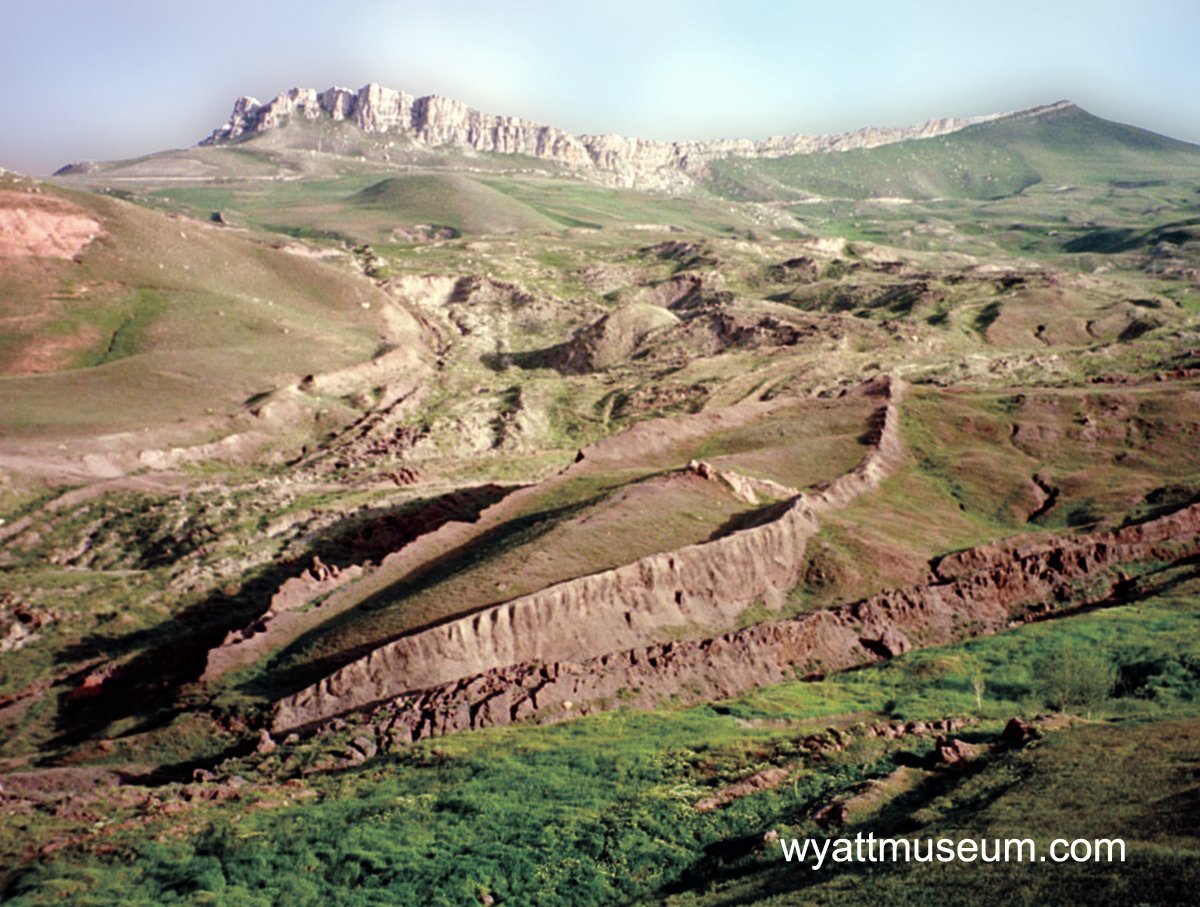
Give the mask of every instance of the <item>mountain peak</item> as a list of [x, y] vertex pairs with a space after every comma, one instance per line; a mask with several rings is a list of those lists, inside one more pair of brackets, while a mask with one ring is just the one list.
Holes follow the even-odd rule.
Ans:
[[738, 139], [674, 142], [653, 141], [614, 135], [575, 135], [545, 124], [514, 117], [485, 114], [453, 99], [437, 95], [417, 97], [373, 82], [358, 89], [337, 86], [321, 91], [296, 86], [264, 103], [246, 95], [236, 100], [229, 120], [200, 143], [209, 145], [244, 139], [298, 122], [344, 122], [379, 138], [388, 149], [397, 145], [427, 150], [449, 148], [467, 153], [520, 154], [586, 174], [601, 181], [620, 186], [676, 190], [689, 188], [713, 161], [731, 157], [766, 158], [870, 148], [907, 140], [944, 135], [1003, 115], [936, 118], [911, 127], [871, 127], [834, 135], [793, 134], [760, 140]]
[[1062, 99], [1049, 104], [1040, 105], [1029, 108], [1017, 110], [1005, 115], [1004, 118], [1019, 119], [1032, 119], [1066, 111], [1083, 111], [1080, 107], [1070, 100]]

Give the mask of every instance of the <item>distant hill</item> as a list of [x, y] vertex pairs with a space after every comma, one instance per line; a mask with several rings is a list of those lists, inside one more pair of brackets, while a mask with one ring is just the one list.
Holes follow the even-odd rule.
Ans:
[[[612, 185], [656, 189], [685, 189], [704, 173], [708, 162], [728, 157], [774, 157], [788, 154], [876, 147], [899, 141], [953, 132], [992, 117], [933, 119], [916, 126], [900, 128], [867, 127], [850, 133], [816, 136], [795, 134], [754, 141], [739, 139], [675, 142], [650, 141], [614, 135], [574, 135], [555, 127], [514, 117], [485, 114], [453, 99], [436, 96], [417, 97], [372, 83], [356, 91], [336, 86], [322, 92], [296, 87], [263, 104], [251, 96], [238, 98], [229, 119], [200, 144], [217, 145], [288, 133], [306, 148], [314, 147], [312, 129], [296, 134], [296, 125], [352, 124], [363, 135], [373, 136], [374, 151], [351, 139], [357, 153], [386, 160], [416, 149], [451, 149], [479, 154], [517, 155], [574, 170]], [[347, 144], [344, 134], [318, 143], [321, 149]]]
[[891, 197], [923, 199], [943, 198], [984, 200], [1006, 197], [1039, 183], [1065, 186], [1111, 184], [1119, 188], [1156, 179], [1195, 178], [1200, 170], [1200, 147], [1133, 127], [1101, 119], [1066, 101], [973, 125], [949, 135], [836, 154], [806, 154], [767, 159], [729, 158], [712, 163], [709, 185], [720, 194], [735, 199], [764, 201], [810, 195], [856, 199]]
[[[1200, 147], [1099, 118], [1066, 101], [1012, 113], [963, 118], [937, 118], [909, 128], [868, 128], [836, 135], [790, 135], [755, 141], [740, 139], [662, 143], [612, 135], [574, 135], [554, 127], [518, 118], [481, 113], [449, 98], [414, 96], [370, 84], [361, 89], [292, 89], [263, 104], [249, 97], [238, 98], [229, 120], [193, 149], [174, 150], [127, 161], [69, 164], [55, 175], [79, 180], [174, 181], [309, 179], [410, 168], [567, 175], [610, 186], [686, 195], [701, 189], [730, 200], [766, 202], [804, 200], [813, 196], [854, 199], [887, 198], [987, 200], [1011, 196], [1035, 184], [1124, 184], [1193, 177], [1200, 162]], [[530, 211], [521, 215], [495, 197], [482, 205], [490, 213], [506, 207], [514, 225], [529, 226]], [[464, 195], [455, 205], [473, 207], [480, 189], [456, 183], [453, 194]], [[390, 192], [416, 195], [418, 187], [396, 183]], [[498, 232], [485, 216], [482, 228], [463, 227], [464, 232]]]
[[[651, 142], [614, 136], [578, 136], [525, 120], [487, 115], [442, 98], [419, 98], [369, 85], [358, 92], [293, 90], [266, 103], [240, 98], [229, 121], [195, 148], [171, 150], [123, 161], [67, 165], [57, 179], [76, 188], [101, 189], [179, 213], [297, 237], [345, 243], [418, 243], [472, 236], [610, 229], [680, 228], [713, 235], [808, 236], [829, 233], [873, 241], [892, 234], [885, 206], [914, 203], [924, 208], [921, 242], [942, 242], [946, 205], [957, 204], [967, 222], [953, 232], [960, 244], [985, 231], [1009, 251], [1082, 252], [1153, 246], [1158, 236], [1138, 236], [1188, 218], [1200, 173], [1200, 147], [1094, 116], [1068, 101], [970, 120], [940, 119], [907, 129], [865, 129], [837, 136], [789, 136], [758, 141]], [[965, 206], [1019, 199], [1021, 210], [993, 211], [991, 227], [979, 228], [980, 208], [966, 214]], [[853, 209], [862, 202], [875, 209], [871, 215]], [[1142, 214], [1152, 211], [1163, 215], [1148, 223]], [[1024, 219], [1040, 223], [1031, 235]]]
[[373, 360], [385, 340], [411, 349], [415, 363], [421, 345], [414, 325], [408, 335], [401, 311], [384, 314], [385, 297], [373, 283], [342, 264], [217, 225], [157, 212], [101, 194], [73, 192], [23, 179], [0, 177], [0, 318], [6, 325], [0, 345], [0, 435], [28, 438], [150, 429], [237, 413], [252, 394], [298, 380], [305, 375], [343, 369]]
[[435, 230], [441, 226], [457, 233], [501, 233], [519, 230], [558, 230], [563, 226], [523, 203], [464, 175], [455, 173], [407, 174], [386, 178], [350, 196], [348, 200], [366, 216], [377, 214], [401, 223], [424, 224]]

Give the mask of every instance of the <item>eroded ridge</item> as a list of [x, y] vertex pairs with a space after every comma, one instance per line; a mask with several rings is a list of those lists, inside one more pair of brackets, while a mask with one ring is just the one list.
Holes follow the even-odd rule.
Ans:
[[868, 452], [854, 469], [830, 483], [793, 497], [775, 520], [710, 541], [644, 557], [616, 568], [562, 582], [505, 603], [401, 637], [352, 662], [317, 683], [277, 703], [272, 726], [278, 731], [311, 724], [345, 711], [362, 708], [410, 691], [437, 687], [513, 665], [546, 661], [582, 661], [657, 643], [680, 633], [711, 635], [713, 628], [731, 627], [746, 608], [759, 602], [777, 610], [801, 576], [807, 542], [819, 528], [818, 516], [876, 488], [903, 457], [898, 408], [904, 387], [898, 379], [883, 377], [867, 389], [883, 401], [870, 420]]
[[1123, 581], [1118, 565], [1149, 561], [1171, 564], [1200, 555], [1200, 507], [1200, 503], [1146, 522], [1111, 531], [1093, 533], [1038, 546], [1016, 557], [986, 558], [993, 546], [981, 546], [976, 568], [950, 580], [884, 592], [855, 603], [703, 639], [654, 644], [583, 660], [528, 661], [402, 695], [375, 709], [369, 721], [381, 746], [400, 746], [425, 737], [509, 723], [536, 715], [541, 720], [560, 720], [617, 706], [652, 707], [668, 700], [685, 703], [731, 696], [750, 688], [862, 666], [920, 647], [948, 644], [972, 636], [994, 633], [1060, 610], [1109, 599]]
[[[265, 611], [245, 626], [229, 631], [219, 645], [209, 650], [201, 682], [212, 682], [231, 671], [253, 663], [353, 604], [353, 596], [340, 600], [339, 595], [351, 592], [354, 584], [373, 570], [372, 559], [378, 557], [378, 551], [391, 549], [382, 560], [394, 559], [442, 530], [471, 525], [469, 519], [459, 518], [462, 513], [474, 511], [476, 516], [495, 504], [488, 501], [503, 501], [511, 489], [490, 484], [453, 492], [433, 500], [395, 521], [384, 517], [359, 529], [362, 560], [357, 563], [327, 565], [314, 555], [311, 565], [299, 568], [296, 574], [283, 581], [271, 598]], [[362, 552], [362, 534], [364, 530], [371, 539]]]
[[[525, 512], [533, 498], [584, 473], [624, 464], [631, 458], [661, 456], [674, 444], [700, 439], [715, 431], [732, 429], [771, 415], [780, 404], [749, 400], [725, 409], [645, 420], [579, 451], [576, 461], [548, 480], [507, 490], [498, 500], [482, 508], [473, 519], [436, 520], [437, 525], [384, 555], [374, 569], [369, 562], [347, 565], [324, 576], [312, 571], [283, 582], [263, 613], [245, 626], [230, 631], [220, 645], [210, 650], [201, 680], [211, 683], [230, 671], [247, 665], [280, 649], [314, 627], [359, 604], [362, 600], [421, 570], [451, 551], [470, 545], [481, 536]], [[732, 493], [741, 497], [750, 492], [775, 500], [799, 493], [771, 482], [744, 477], [728, 471], [715, 470], [713, 476], [726, 483]]]

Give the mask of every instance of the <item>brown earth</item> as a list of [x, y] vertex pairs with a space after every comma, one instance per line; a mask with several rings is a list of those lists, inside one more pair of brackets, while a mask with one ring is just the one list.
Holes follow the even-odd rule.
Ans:
[[[663, 640], [684, 632], [733, 626], [745, 609], [759, 602], [777, 611], [804, 568], [806, 543], [819, 528], [818, 514], [844, 505], [863, 492], [874, 489], [902, 457], [897, 404], [904, 387], [897, 381], [885, 378], [872, 386], [887, 401], [877, 410], [870, 428], [870, 451], [854, 470], [820, 489], [792, 498], [773, 521], [704, 543], [642, 558], [617, 568], [559, 583], [500, 605], [415, 632], [380, 647], [310, 687], [278, 702], [272, 728], [284, 731], [414, 690], [432, 687], [511, 665], [543, 660], [551, 652], [556, 659], [585, 660]], [[622, 447], [637, 446], [644, 429], [624, 433]], [[590, 456], [603, 461], [608, 445], [602, 443]]]
[[[535, 660], [490, 670], [400, 695], [375, 710], [370, 720], [381, 742], [398, 746], [427, 736], [508, 723], [535, 715], [542, 720], [559, 720], [620, 705], [651, 707], [666, 701], [691, 702], [731, 696], [743, 690], [865, 665], [898, 655], [911, 648], [947, 644], [972, 636], [993, 633], [1063, 608], [1108, 598], [1122, 581], [1106, 568], [1141, 561], [1175, 562], [1200, 555], [1200, 505], [1192, 505], [1165, 516], [1116, 530], [1073, 537], [1015, 559], [1007, 551], [956, 579], [886, 592], [852, 604], [708, 638], [649, 645], [578, 660]], [[283, 702], [276, 717], [277, 729], [304, 725], [303, 702]], [[335, 706], [330, 699], [317, 699], [317, 705]], [[345, 711], [356, 708], [350, 696]]]
[[[675, 512], [684, 492], [693, 505], [717, 495], [744, 507], [793, 498], [797, 489], [743, 473], [743, 469], [790, 478], [802, 487], [825, 475], [830, 464], [809, 455], [805, 447], [811, 426], [809, 405], [795, 409], [797, 401], [779, 398], [767, 403], [751, 399], [728, 408], [648, 420], [585, 448], [571, 465], [543, 482], [512, 491], [467, 521], [448, 512], [411, 533], [374, 532], [368, 540], [357, 542], [335, 562], [340, 574], [319, 580], [301, 576], [307, 562], [290, 565], [287, 580], [262, 614], [243, 627], [234, 628], [209, 654], [202, 680], [210, 683], [232, 669], [263, 659], [318, 626], [440, 563], [447, 551], [464, 550], [505, 523], [537, 509], [540, 500], [563, 484], [593, 473], [655, 471], [682, 463], [697, 442], [736, 436], [735, 452], [633, 482], [600, 506], [566, 526], [558, 543], [537, 546], [522, 563], [520, 584], [505, 597], [509, 599], [567, 580], [615, 567], [639, 556], [628, 554], [628, 519], [641, 520], [646, 512]], [[496, 605], [495, 591], [512, 587], [503, 557], [493, 569], [452, 578], [443, 596], [461, 614]], [[851, 391], [838, 406], [861, 417], [869, 411], [882, 385], [869, 383]], [[862, 449], [862, 423], [855, 418], [837, 429], [853, 449]], [[546, 549], [558, 548], [580, 554], [542, 564]], [[797, 451], [789, 443], [764, 453], [756, 444], [777, 444], [794, 436], [805, 441]], [[645, 555], [674, 549], [684, 541], [642, 551]], [[696, 541], [702, 541], [709, 532], [700, 522]], [[653, 540], [654, 533], [639, 532], [638, 542]], [[378, 638], [377, 646], [395, 638], [395, 632]]]
[[408, 545], [452, 522], [460, 522], [464, 511], [479, 511], [498, 498], [502, 500], [508, 489], [491, 484], [448, 494], [436, 499], [416, 512], [400, 518], [378, 520], [358, 530], [356, 537], [347, 542], [360, 558], [359, 562], [327, 565], [316, 555], [311, 566], [296, 569], [295, 574], [283, 582], [271, 598], [267, 610], [249, 625], [229, 632], [219, 646], [209, 651], [201, 681], [210, 682], [236, 668], [249, 664], [324, 621], [337, 609], [329, 605], [332, 594], [358, 579], [373, 567], [370, 560], [388, 556], [402, 550]]
[[71, 259], [102, 231], [101, 225], [83, 209], [59, 199], [27, 192], [0, 191], [0, 257], [49, 257]]

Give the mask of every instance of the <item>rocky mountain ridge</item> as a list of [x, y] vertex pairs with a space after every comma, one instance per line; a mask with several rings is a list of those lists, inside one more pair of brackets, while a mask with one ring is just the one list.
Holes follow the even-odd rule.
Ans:
[[[449, 147], [475, 153], [520, 154], [582, 172], [608, 183], [639, 188], [686, 188], [705, 172], [710, 162], [727, 157], [770, 158], [799, 154], [866, 149], [912, 139], [935, 137], [1009, 115], [995, 114], [968, 118], [946, 117], [905, 128], [871, 127], [834, 135], [785, 135], [760, 140], [736, 139], [671, 142], [638, 139], [615, 135], [578, 135], [525, 119], [483, 113], [453, 99], [436, 96], [418, 97], [373, 83], [356, 90], [337, 86], [321, 92], [307, 88], [293, 88], [264, 103], [246, 95], [237, 99], [229, 119], [199, 144], [215, 145], [283, 127], [297, 117], [307, 121], [329, 120], [349, 123], [368, 133], [393, 135], [416, 148]], [[1042, 113], [1072, 106], [1063, 101], [1021, 114]]]

